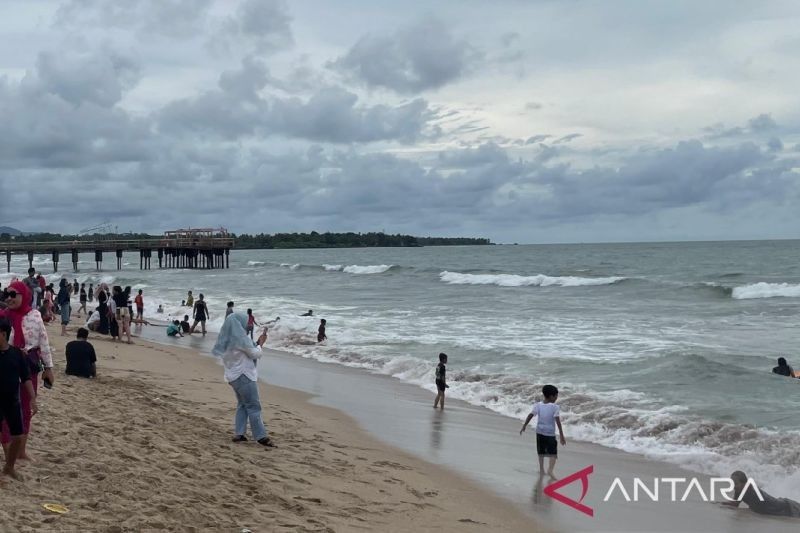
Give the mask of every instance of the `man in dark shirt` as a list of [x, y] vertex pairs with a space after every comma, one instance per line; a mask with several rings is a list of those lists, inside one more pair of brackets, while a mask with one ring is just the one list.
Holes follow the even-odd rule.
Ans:
[[77, 334], [77, 340], [67, 343], [66, 348], [66, 359], [67, 361], [66, 374], [89, 378], [96, 377], [96, 355], [92, 344], [88, 342], [88, 330], [84, 328], [79, 328]]
[[8, 445], [3, 445], [6, 460], [3, 473], [15, 479], [19, 479], [14, 468], [22, 443], [20, 438], [23, 433], [23, 424], [20, 400], [20, 385], [24, 386], [31, 400], [32, 413], [36, 414], [38, 410], [35, 394], [31, 380], [30, 367], [27, 359], [19, 349], [9, 344], [12, 327], [9, 321], [4, 318], [0, 320], [0, 422], [5, 421], [12, 439]]
[[758, 491], [747, 485], [748, 479], [747, 475], [741, 471], [736, 471], [730, 476], [734, 483], [734, 501], [725, 504], [735, 507], [738, 507], [740, 503], [739, 498], [755, 513], [766, 515], [791, 517], [800, 518], [800, 503], [787, 498], [775, 498], [759, 488]]
[[185, 315], [183, 319], [180, 323], [181, 328], [183, 333], [187, 333], [186, 334], [190, 333], [191, 327], [191, 326], [188, 320], [189, 320], [189, 316]]

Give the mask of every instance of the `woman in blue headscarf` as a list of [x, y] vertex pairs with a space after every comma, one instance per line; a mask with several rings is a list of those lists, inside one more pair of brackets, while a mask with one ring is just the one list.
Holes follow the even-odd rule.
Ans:
[[262, 347], [268, 337], [263, 333], [255, 344], [246, 331], [247, 315], [240, 313], [232, 313], [225, 319], [212, 353], [222, 359], [225, 379], [234, 389], [238, 404], [235, 416], [235, 429], [234, 442], [246, 441], [245, 432], [249, 421], [254, 439], [260, 444], [267, 447], [275, 447], [274, 443], [268, 436], [261, 414], [261, 407], [257, 384], [257, 362], [262, 354]]

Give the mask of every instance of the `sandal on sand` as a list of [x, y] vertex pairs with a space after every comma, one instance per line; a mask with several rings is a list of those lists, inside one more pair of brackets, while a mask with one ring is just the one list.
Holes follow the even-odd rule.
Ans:
[[243, 442], [249, 440], [243, 435], [237, 435], [231, 439], [234, 442]]
[[264, 438], [258, 440], [257, 442], [262, 445], [266, 447], [274, 448], [276, 447], [274, 441], [268, 437], [264, 437]]

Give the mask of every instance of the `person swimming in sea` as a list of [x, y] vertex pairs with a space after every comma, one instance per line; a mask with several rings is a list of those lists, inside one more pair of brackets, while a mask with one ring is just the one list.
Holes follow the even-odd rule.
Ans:
[[778, 357], [778, 365], [772, 369], [772, 373], [777, 374], [783, 376], [792, 377], [796, 377], [793, 368], [789, 365], [784, 357]]
[[310, 309], [305, 313], [298, 316], [304, 317], [308, 317], [313, 316], [313, 310]]

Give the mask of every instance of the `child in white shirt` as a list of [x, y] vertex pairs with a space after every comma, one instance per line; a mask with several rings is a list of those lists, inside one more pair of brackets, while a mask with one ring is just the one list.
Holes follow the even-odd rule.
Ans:
[[544, 402], [535, 402], [519, 433], [522, 434], [534, 416], [539, 416], [536, 427], [537, 449], [540, 475], [544, 473], [544, 457], [549, 457], [548, 472], [549, 477], [554, 477], [554, 468], [557, 457], [557, 443], [555, 435], [555, 428], [558, 427], [561, 446], [566, 444], [560, 419], [560, 406], [555, 403], [558, 397], [558, 389], [552, 385], [545, 385], [542, 390]]

